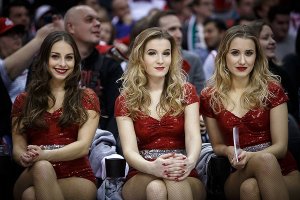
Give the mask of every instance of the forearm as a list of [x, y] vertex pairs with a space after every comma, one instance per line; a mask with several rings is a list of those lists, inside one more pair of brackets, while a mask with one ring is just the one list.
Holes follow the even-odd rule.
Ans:
[[61, 148], [50, 150], [43, 150], [44, 154], [44, 155], [39, 159], [44, 160], [42, 159], [54, 162], [61, 161], [68, 161], [80, 158], [84, 156], [88, 155], [89, 150], [89, 146], [88, 146], [83, 143], [79, 141], [75, 141], [75, 142], [69, 144]]
[[200, 156], [202, 141], [201, 143], [200, 133], [198, 133], [199, 137], [197, 135], [197, 138], [195, 133], [195, 137], [186, 137], [186, 151], [188, 159], [195, 164], [198, 160]]
[[31, 63], [34, 56], [36, 54], [40, 47], [42, 40], [38, 38], [34, 38], [28, 43], [17, 51], [8, 57], [4, 59], [4, 65], [8, 75], [13, 80], [18, 76], [27, 68], [28, 68]]
[[13, 136], [13, 156], [14, 160], [18, 163], [20, 163], [20, 159], [21, 155], [25, 153], [27, 150], [27, 143], [23, 136], [22, 135], [18, 135], [14, 133]]
[[156, 170], [153, 168], [152, 162], [147, 160], [142, 157], [139, 153], [131, 151], [125, 151], [127, 150], [123, 151], [124, 155], [125, 158], [129, 165], [135, 169], [146, 174], [149, 174], [154, 175], [154, 172], [152, 171]]

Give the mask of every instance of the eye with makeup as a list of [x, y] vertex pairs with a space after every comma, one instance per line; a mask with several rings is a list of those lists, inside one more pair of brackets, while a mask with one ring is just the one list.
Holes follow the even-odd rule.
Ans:
[[59, 59], [59, 55], [57, 54], [51, 54], [51, 58], [55, 60]]
[[74, 56], [72, 55], [68, 55], [64, 58], [68, 61], [72, 61], [74, 58]]
[[239, 55], [239, 51], [237, 50], [234, 50], [230, 51], [230, 54], [234, 56], [238, 56]]
[[245, 53], [245, 55], [249, 57], [250, 56], [252, 56], [255, 52], [252, 50], [246, 50]]
[[168, 50], [162, 53], [164, 54], [162, 55], [166, 56], [170, 56], [171, 54], [172, 53]]

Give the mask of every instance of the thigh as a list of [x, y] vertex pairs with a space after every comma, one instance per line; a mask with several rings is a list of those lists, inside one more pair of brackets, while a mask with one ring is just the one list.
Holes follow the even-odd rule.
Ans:
[[122, 195], [125, 200], [139, 200], [146, 199], [146, 189], [148, 184], [152, 181], [158, 179], [157, 177], [150, 175], [142, 173], [139, 173], [137, 174], [125, 182], [122, 189]]
[[17, 180], [14, 186], [14, 198], [17, 199], [21, 199], [22, 196], [24, 191], [28, 188], [32, 186], [33, 186], [33, 179], [31, 171], [29, 169], [31, 168], [26, 168], [21, 174]]
[[72, 177], [68, 178], [58, 179], [58, 183], [64, 196], [65, 200], [71, 200], [75, 199], [80, 200], [94, 200], [96, 199], [97, 191], [96, 185], [91, 181], [87, 179], [78, 177]]
[[193, 196], [193, 199], [206, 199], [206, 189], [204, 185], [199, 179], [192, 177], [187, 177], [187, 181], [188, 181], [191, 187]]
[[290, 199], [293, 200], [299, 199], [300, 195], [300, 174], [298, 170], [296, 170], [289, 173], [289, 174], [283, 177], [288, 189], [289, 193]]

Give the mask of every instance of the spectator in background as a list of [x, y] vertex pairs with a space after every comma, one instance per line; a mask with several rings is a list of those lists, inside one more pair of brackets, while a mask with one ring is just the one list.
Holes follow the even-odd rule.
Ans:
[[204, 22], [204, 38], [206, 42], [208, 49], [210, 52], [206, 59], [205, 60], [203, 66], [203, 68], [205, 75], [206, 80], [210, 79], [215, 69], [215, 59], [219, 45], [221, 41], [224, 36], [227, 29], [225, 22], [220, 19], [209, 19]]
[[24, 26], [25, 27], [25, 31], [23, 37], [23, 44], [25, 44], [31, 40], [34, 36], [35, 34], [35, 30], [32, 30], [32, 26], [30, 13], [31, 11], [28, 4], [24, 1], [20, 0], [15, 0], [17, 1], [10, 1], [10, 2], [3, 10], [3, 15], [8, 18], [12, 20], [14, 24], [18, 25], [20, 24]]
[[248, 25], [256, 20], [256, 19], [255, 15], [252, 15], [248, 16], [241, 16], [235, 20], [235, 25]]
[[197, 161], [200, 155], [201, 145], [199, 122], [199, 109], [198, 96], [196, 92], [195, 87], [185, 81], [180, 69], [181, 63], [181, 59], [180, 52], [174, 38], [159, 28], [155, 27], [144, 30], [136, 37], [129, 57], [128, 68], [125, 72], [122, 78], [123, 84], [121, 95], [117, 98], [116, 103], [115, 115], [117, 120], [124, 156], [131, 167], [122, 190], [122, 195], [125, 200], [138, 199], [186, 199], [190, 200], [195, 199], [205, 199], [206, 195], [204, 184], [199, 179], [195, 167]]
[[191, 5], [193, 12], [193, 14], [188, 21], [184, 24], [183, 29], [183, 45], [182, 43], [183, 48], [191, 51], [195, 51], [200, 57], [202, 62], [203, 63], [206, 58], [208, 54], [207, 46], [204, 39], [204, 29], [203, 24], [206, 19], [213, 17], [214, 5], [214, 1], [212, 0], [193, 0], [192, 4]]
[[174, 38], [176, 43], [181, 51], [183, 59], [184, 59], [182, 69], [187, 73], [188, 77], [188, 81], [193, 84], [196, 88], [198, 94], [200, 94], [201, 90], [204, 88], [205, 84], [205, 77], [204, 75], [202, 63], [197, 54], [188, 51], [181, 48], [182, 40], [182, 26], [181, 22], [174, 11], [160, 11], [152, 17], [149, 22], [149, 27], [159, 27], [168, 32]]
[[183, 24], [190, 18], [192, 14], [192, 9], [191, 11], [190, 2], [191, 4], [192, 0], [166, 0], [166, 5], [168, 10], [173, 10], [176, 14], [178, 18], [179, 18], [181, 23]]
[[[22, 40], [24, 32], [24, 26], [20, 24], [19, 25], [15, 25], [10, 19], [6, 18], [0, 18], [0, 59], [4, 59], [12, 54], [22, 47]], [[9, 93], [12, 103], [15, 99], [17, 95], [25, 90], [26, 83], [28, 70], [26, 68], [22, 73], [9, 83], [6, 87]]]
[[268, 14], [271, 7], [277, 5], [279, 2], [279, 0], [255, 0], [254, 6], [253, 8], [256, 18], [265, 20], [266, 22], [268, 19]]
[[128, 2], [128, 0], [112, 0], [112, 10], [113, 16], [112, 23], [114, 24], [116, 31], [116, 39], [121, 39], [127, 37], [129, 37], [134, 21], [131, 15], [131, 11]]
[[72, 35], [78, 47], [82, 60], [82, 72], [81, 85], [84, 87], [92, 88], [96, 93], [99, 98], [101, 105], [101, 118], [99, 128], [112, 132], [118, 142], [118, 134], [116, 122], [114, 116], [114, 103], [119, 94], [120, 83], [117, 82], [123, 73], [122, 69], [119, 63], [115, 60], [99, 53], [95, 46], [100, 43], [101, 25], [97, 12], [89, 6], [83, 5], [79, 5], [71, 8], [65, 13], [65, 30]]
[[281, 62], [284, 57], [288, 54], [293, 53], [295, 53], [295, 36], [289, 33], [290, 13], [291, 11], [289, 7], [281, 5], [278, 5], [271, 7], [268, 14], [268, 19], [274, 34], [274, 38], [276, 42], [277, 45], [276, 50], [276, 55], [277, 59]]
[[65, 32], [55, 32], [48, 35], [42, 43], [41, 48], [37, 61], [33, 67], [33, 78], [28, 87], [28, 90], [18, 96], [13, 106], [12, 115], [13, 127], [12, 131], [13, 135], [13, 154], [14, 158], [19, 164], [25, 168], [16, 182], [14, 189], [14, 195], [15, 199], [84, 199], [91, 200], [96, 198], [96, 180], [88, 160], [87, 155], [99, 121], [100, 104], [96, 95], [91, 89], [80, 89], [79, 84], [81, 74], [80, 69], [80, 55], [75, 42], [70, 35]]
[[61, 14], [59, 14], [57, 9], [50, 5], [47, 5], [45, 4], [38, 7], [35, 12], [34, 21], [35, 26], [36, 30], [40, 29], [42, 27], [47, 24], [51, 23], [53, 20], [53, 15], [55, 15], [59, 16]]
[[259, 40], [261, 46], [268, 60], [268, 62], [269, 70], [274, 74], [279, 76], [282, 85], [289, 98], [287, 102], [288, 110], [289, 114], [290, 114], [294, 117], [297, 122], [300, 122], [299, 115], [299, 110], [298, 93], [296, 88], [293, 82], [284, 68], [279, 64], [278, 63], [276, 55], [276, 42], [274, 39], [274, 33], [271, 28], [269, 24], [261, 20], [258, 20], [253, 23], [249, 26], [254, 29], [253, 30]]

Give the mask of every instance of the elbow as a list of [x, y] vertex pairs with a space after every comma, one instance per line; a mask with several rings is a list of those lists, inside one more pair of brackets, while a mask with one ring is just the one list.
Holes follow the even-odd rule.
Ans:
[[288, 149], [287, 145], [282, 147], [281, 146], [279, 153], [278, 152], [278, 157], [276, 158], [280, 159], [284, 158], [286, 155], [288, 151]]

